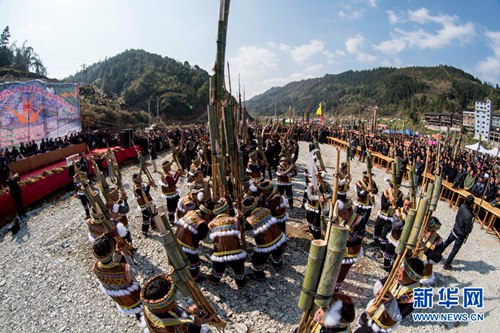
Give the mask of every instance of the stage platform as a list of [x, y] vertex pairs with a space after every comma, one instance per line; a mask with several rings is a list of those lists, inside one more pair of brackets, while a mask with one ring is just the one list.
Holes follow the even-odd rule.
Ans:
[[[22, 195], [24, 206], [27, 207], [43, 198], [67, 185], [71, 184], [72, 180], [68, 173], [68, 167], [65, 161], [60, 161], [29, 172], [21, 176], [22, 190]], [[5, 218], [16, 213], [15, 204], [8, 192], [0, 194], [0, 227], [9, 222], [11, 222]], [[119, 147], [110, 147], [114, 152], [118, 163], [137, 157], [136, 151], [134, 147], [127, 148], [123, 148]], [[107, 149], [97, 149], [92, 151], [92, 154], [102, 154], [106, 153]], [[89, 164], [89, 169], [91, 174], [94, 172]], [[102, 166], [107, 167], [107, 163], [104, 161]], [[142, 150], [139, 146], [136, 146], [137, 149]]]

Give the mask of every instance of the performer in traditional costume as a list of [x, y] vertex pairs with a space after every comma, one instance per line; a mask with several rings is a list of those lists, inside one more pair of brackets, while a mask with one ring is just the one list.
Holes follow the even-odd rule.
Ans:
[[88, 219], [86, 223], [89, 230], [88, 237], [90, 244], [94, 243], [97, 238], [107, 232], [102, 222], [102, 219], [105, 218], [102, 214], [97, 214], [93, 208], [92, 209], [91, 207], [90, 212], [91, 217]]
[[411, 206], [411, 202], [408, 197], [404, 199], [403, 207], [399, 208], [399, 207], [395, 210], [391, 221], [391, 229], [387, 236], [387, 243], [384, 250], [383, 257], [384, 258], [383, 267], [386, 271], [390, 271], [395, 258], [395, 250], [399, 244], [399, 240], [401, 236], [408, 212]]
[[348, 200], [347, 196], [347, 192], [349, 189], [349, 183], [345, 180], [347, 179], [339, 179], [337, 187], [337, 199], [343, 202], [345, 202]]
[[[81, 202], [85, 212], [85, 219], [89, 219], [90, 217], [90, 204], [85, 194], [84, 189], [84, 185], [83, 187], [84, 182], [88, 183], [89, 182], [88, 177], [86, 172], [82, 171], [80, 171], [73, 176], [73, 183], [75, 191], [75, 194]], [[76, 161], [76, 168], [80, 169], [80, 163]]]
[[180, 176], [182, 170], [177, 170], [174, 174], [171, 170], [172, 161], [165, 160], [162, 164], [163, 173], [161, 177], [160, 184], [162, 193], [162, 197], [166, 199], [169, 222], [174, 222], [175, 213], [180, 196], [176, 186]]
[[195, 188], [191, 188], [189, 192], [181, 198], [178, 202], [176, 211], [175, 216], [175, 221], [181, 219], [188, 211], [197, 209], [204, 198], [204, 194], [202, 191]]
[[[381, 305], [375, 312], [370, 319], [366, 311], [360, 316], [359, 323], [362, 326], [356, 330], [355, 333], [374, 333], [378, 332], [383, 333], [394, 331], [405, 317], [409, 315], [413, 310], [413, 289], [421, 286], [419, 282], [422, 277], [424, 264], [420, 259], [414, 258], [404, 258], [402, 266], [397, 273], [396, 278], [392, 283], [390, 289], [384, 297]], [[377, 296], [387, 279], [387, 276], [383, 279], [376, 282], [373, 288], [374, 295]], [[373, 304], [374, 299], [367, 304], [367, 309]]]
[[385, 180], [390, 184], [390, 188], [384, 191], [381, 196], [381, 208], [375, 224], [373, 235], [373, 244], [377, 246], [380, 245], [380, 248], [383, 254], [384, 253], [387, 242], [386, 236], [391, 228], [392, 218], [396, 209], [403, 206], [403, 193], [398, 189], [398, 193], [394, 193], [396, 187], [391, 179]]
[[258, 206], [256, 198], [249, 196], [243, 200], [242, 205], [243, 212], [247, 220], [247, 227], [253, 230], [256, 245], [252, 257], [252, 261], [253, 277], [258, 281], [264, 281], [266, 277], [264, 269], [269, 258], [271, 257], [271, 265], [277, 270], [281, 269], [283, 265], [283, 256], [286, 240], [286, 236], [279, 227], [275, 218], [273, 218], [269, 209]]
[[376, 184], [374, 180], [370, 183], [369, 178], [368, 171], [364, 170], [363, 173], [363, 177], [356, 183], [357, 201], [353, 204], [357, 207], [357, 212], [365, 217], [365, 221], [369, 221], [372, 209], [375, 203], [375, 197], [374, 195], [378, 194], [378, 189]]
[[339, 291], [350, 269], [354, 263], [360, 259], [363, 255], [362, 241], [365, 234], [366, 222], [363, 215], [359, 214], [353, 212], [352, 200], [349, 200], [344, 203], [342, 201], [338, 201], [338, 213], [341, 220], [341, 225], [348, 226], [349, 228], [349, 232], [346, 245], [345, 256], [342, 262], [335, 288], [335, 292]]
[[332, 192], [331, 188], [329, 184], [323, 180], [326, 176], [326, 172], [319, 170], [316, 176], [317, 178], [317, 186], [310, 180], [307, 190], [307, 202], [305, 206], [306, 210], [306, 218], [309, 232], [312, 234], [314, 239], [321, 239], [321, 210], [327, 202], [332, 196]]
[[196, 306], [192, 306], [187, 310], [180, 308], [176, 303], [177, 288], [172, 282], [172, 278], [166, 274], [160, 274], [149, 279], [142, 287], [140, 293], [140, 297], [144, 305], [143, 316], [144, 320], [143, 325], [145, 333], [200, 333], [202, 325], [210, 322], [212, 318], [203, 317], [201, 312]]
[[205, 202], [211, 198], [211, 192], [212, 194], [211, 187], [211, 183], [207, 180], [205, 180], [204, 176], [203, 171], [199, 170], [196, 170], [194, 174], [194, 180], [189, 185], [189, 190], [197, 190], [202, 192], [203, 193], [203, 197], [201, 198], [200, 202]]
[[208, 202], [199, 206], [199, 209], [189, 211], [180, 219], [175, 222], [178, 226], [176, 232], [176, 236], [178, 241], [189, 260], [190, 264], [188, 268], [193, 278], [197, 282], [202, 282], [206, 278], [199, 274], [200, 268], [202, 263], [199, 256], [200, 252], [199, 246], [199, 242], [207, 236], [209, 230], [208, 225], [213, 214], [213, 205], [211, 201]]
[[326, 308], [320, 307], [315, 313], [314, 318], [306, 332], [309, 333], [352, 333], [350, 326], [355, 318], [355, 307], [351, 298], [347, 295], [339, 293], [336, 293], [332, 296], [330, 305]]
[[441, 227], [441, 223], [436, 217], [432, 216], [429, 220], [423, 237], [422, 244], [422, 248], [419, 252], [420, 254], [420, 258], [424, 263], [424, 267], [423, 278], [419, 281], [423, 285], [433, 285], [435, 281], [435, 277], [433, 271], [433, 265], [441, 261], [442, 257], [442, 252], [444, 247], [442, 237], [438, 233], [438, 231]]
[[350, 178], [351, 176], [348, 172], [348, 166], [346, 162], [342, 162], [340, 166], [339, 174], [339, 178], [342, 180], [343, 179], [347, 181], [345, 182], [350, 182]]
[[262, 170], [264, 162], [259, 159], [257, 150], [253, 150], [253, 151], [249, 153], [250, 160], [248, 162], [246, 171], [248, 176], [249, 176], [254, 183], [263, 180]]
[[201, 158], [198, 156], [197, 158], [193, 160], [189, 168], [188, 177], [188, 182], [190, 183], [194, 181], [196, 171], [200, 170], [201, 172]]
[[154, 231], [156, 227], [152, 218], [157, 213], [156, 208], [152, 201], [153, 200], [150, 194], [150, 184], [143, 184], [142, 178], [140, 174], [133, 174], [132, 178], [134, 185], [133, 192], [136, 199], [143, 218], [142, 226], [141, 230], [143, 235], [146, 237], [148, 236], [150, 224], [152, 227]]
[[[108, 238], [105, 234], [96, 239], [92, 246], [92, 250], [97, 260], [92, 268], [93, 272], [99, 280], [101, 284], [101, 291], [105, 294], [109, 295], [116, 303], [119, 309], [125, 314], [130, 315], [135, 314], [136, 318], [140, 320], [140, 314], [142, 311], [142, 302], [140, 298], [140, 286], [135, 278], [137, 271], [128, 263], [123, 263], [113, 260], [113, 256], [115, 252], [116, 243], [112, 238]], [[128, 246], [125, 242], [123, 250]]]
[[277, 178], [278, 192], [283, 196], [286, 192], [286, 196], [288, 200], [288, 204], [290, 208], [293, 208], [293, 194], [292, 179], [293, 173], [295, 169], [295, 164], [290, 165], [286, 157], [282, 157], [279, 164], [276, 172]]
[[213, 241], [214, 251], [210, 258], [212, 262], [212, 270], [208, 278], [209, 282], [214, 286], [218, 286], [223, 276], [228, 265], [232, 268], [235, 282], [238, 288], [241, 289], [246, 285], [247, 281], [244, 264], [248, 254], [241, 248], [239, 223], [237, 217], [233, 217], [228, 214], [229, 205], [225, 199], [221, 198], [216, 205], [213, 211], [216, 216], [208, 225], [210, 232], [209, 236]]
[[283, 233], [286, 233], [286, 222], [289, 217], [286, 211], [286, 202], [284, 198], [273, 186], [272, 181], [268, 180], [265, 180], [257, 184], [257, 186], [261, 193], [258, 199], [258, 204], [262, 207], [269, 209], [273, 218], [275, 218], [279, 226]]
[[123, 190], [121, 194], [118, 188], [114, 186], [109, 186], [109, 200], [106, 204], [112, 217], [113, 222], [115, 226], [120, 237], [124, 238], [128, 243], [132, 250], [132, 238], [130, 230], [130, 225], [126, 214], [129, 212], [129, 206], [127, 200], [128, 199], [126, 194]]

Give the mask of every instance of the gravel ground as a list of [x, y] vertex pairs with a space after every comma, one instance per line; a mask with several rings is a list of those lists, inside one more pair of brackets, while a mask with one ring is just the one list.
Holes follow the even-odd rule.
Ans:
[[[83, 209], [79, 201], [69, 194], [59, 195], [34, 208], [28, 214], [29, 218], [17, 235], [12, 237], [6, 226], [0, 230], [0, 287], [0, 332], [140, 332], [139, 326], [134, 318], [124, 316], [117, 311], [112, 300], [99, 292], [97, 280], [90, 271], [94, 261], [88, 242]], [[305, 213], [300, 207], [290, 210], [289, 234], [290, 238], [285, 255], [285, 267], [277, 273], [270, 267], [267, 272], [268, 278], [263, 284], [251, 281], [244, 290], [238, 291], [231, 278], [224, 277], [222, 286], [213, 289], [206, 281], [200, 285], [218, 312], [229, 324], [225, 332], [287, 332], [298, 324], [301, 315], [297, 304], [306, 264], [310, 237], [303, 232]], [[500, 304], [496, 268], [499, 262], [497, 238], [480, 229], [476, 223], [472, 233], [455, 260], [453, 271], [443, 271], [441, 263], [434, 267], [437, 280], [435, 287], [484, 287], [484, 309], [442, 308], [435, 306], [430, 312], [480, 312], [485, 314], [484, 323], [414, 323], [411, 317], [406, 318], [397, 332], [496, 332], [497, 328], [494, 312]], [[372, 228], [370, 228], [364, 246], [366, 255], [353, 266], [344, 285], [344, 291], [354, 299], [358, 316], [371, 298], [371, 288], [375, 281], [387, 275], [381, 268], [382, 259], [376, 257], [375, 248], [368, 245]], [[138, 249], [136, 259], [141, 271], [140, 282], [166, 269], [166, 256], [157, 236], [145, 239], [139, 237], [141, 217], [128, 186], [131, 210], [129, 214], [135, 245]], [[295, 208], [301, 205], [304, 181], [302, 172], [306, 163], [307, 142], [300, 142], [299, 173], [295, 180]], [[440, 234], [446, 238], [453, 225], [456, 213], [442, 200], [435, 214], [444, 223]], [[321, 145], [330, 181], [335, 153], [334, 146]], [[381, 192], [387, 187], [385, 169], [376, 169], [374, 178]], [[357, 181], [366, 165], [354, 159], [351, 165], [353, 179]], [[210, 243], [203, 243], [205, 265], [201, 271], [209, 273]], [[129, 187], [132, 173], [137, 170], [137, 165], [129, 165], [122, 170]], [[167, 209], [158, 192], [154, 192], [155, 201], [161, 212]], [[351, 186], [350, 197], [354, 199], [355, 187]], [[376, 217], [378, 209], [373, 209], [372, 220]], [[345, 153], [341, 150], [341, 161], [345, 160]], [[180, 297], [180, 302], [190, 302]], [[160, 174], [153, 174], [158, 179]]]

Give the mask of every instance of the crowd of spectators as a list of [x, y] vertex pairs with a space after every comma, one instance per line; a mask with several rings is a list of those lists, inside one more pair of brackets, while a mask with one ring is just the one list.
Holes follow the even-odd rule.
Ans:
[[465, 190], [477, 197], [482, 198], [496, 207], [500, 207], [500, 166], [496, 157], [491, 155], [458, 147], [458, 139], [453, 142], [451, 135], [447, 138], [442, 138], [442, 144], [438, 155], [438, 140], [427, 136], [414, 136], [389, 134], [369, 135], [365, 136], [357, 130], [333, 129], [328, 135], [348, 141], [352, 148], [360, 146], [362, 158], [366, 149], [378, 152], [388, 157], [400, 156], [400, 171], [405, 171], [408, 165], [415, 166], [417, 177], [421, 179], [424, 171], [427, 154], [429, 154], [428, 172], [436, 174], [436, 169], [445, 181], [451, 183], [453, 188]]
[[[402, 172], [409, 164], [415, 167], [418, 179], [422, 179], [426, 160], [429, 156], [428, 172], [435, 173], [437, 168], [444, 180], [452, 183], [453, 187], [463, 189], [478, 197], [482, 198], [500, 208], [500, 172], [498, 163], [494, 156], [464, 149], [457, 146], [457, 141], [452, 142], [451, 138], [444, 140], [438, 156], [438, 146], [436, 140], [425, 136], [416, 136], [385, 134], [366, 134], [359, 128], [350, 128], [346, 126], [334, 126], [311, 123], [312, 124], [296, 124], [290, 132], [290, 126], [265, 124], [256, 125], [247, 128], [246, 140], [240, 147], [243, 151], [256, 149], [256, 132], [268, 133], [272, 130], [276, 135], [270, 141], [270, 148], [265, 142], [264, 150], [279, 149], [278, 133], [289, 133], [288, 139], [296, 142], [300, 140], [311, 141], [316, 137], [320, 143], [325, 143], [328, 136], [334, 137], [347, 141], [353, 149], [360, 147], [361, 152], [359, 156], [361, 162], [365, 160], [367, 150], [375, 151], [390, 157], [399, 156], [401, 161], [400, 166]], [[167, 129], [150, 129], [135, 131], [133, 135], [134, 144], [141, 146], [146, 155], [151, 154], [155, 159], [157, 154], [174, 145], [182, 168], [187, 170], [193, 160], [197, 158], [197, 152], [203, 144], [205, 151], [204, 162], [209, 166], [210, 154], [208, 125], [192, 125]], [[33, 141], [0, 152], [0, 168], [21, 158], [67, 146], [71, 144], [86, 143], [90, 149], [121, 145], [120, 134], [113, 134], [108, 130], [96, 130], [71, 134], [60, 138], [43, 140], [38, 144]]]

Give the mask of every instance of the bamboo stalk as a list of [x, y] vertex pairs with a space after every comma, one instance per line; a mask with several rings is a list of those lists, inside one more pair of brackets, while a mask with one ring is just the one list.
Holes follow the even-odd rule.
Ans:
[[442, 177], [438, 175], [435, 178], [434, 184], [432, 190], [432, 197], [431, 197], [429, 209], [433, 212], [435, 211], [440, 197], [440, 194], [442, 186]]
[[395, 251], [398, 255], [402, 255], [403, 252], [411, 232], [415, 220], [416, 214], [416, 210], [411, 208], [408, 212], [399, 241], [398, 245]]
[[419, 203], [419, 208], [418, 206], [417, 212], [414, 223], [413, 222], [413, 227], [407, 242], [407, 248], [412, 249], [417, 245], [420, 233], [421, 228], [424, 222], [425, 218], [427, 212], [428, 204], [427, 200], [424, 197]]
[[[336, 204], [337, 200], [338, 190], [339, 166], [340, 156], [340, 149], [336, 147], [336, 164], [333, 182], [333, 192], [330, 204], [329, 220], [330, 220], [327, 228], [325, 236], [328, 237], [330, 233], [330, 229], [332, 224], [334, 223], [333, 219], [335, 218], [334, 213], [336, 213], [334, 208]], [[328, 242], [328, 239], [325, 240]]]
[[[412, 240], [416, 240], [420, 229], [414, 225], [419, 223], [418, 219], [423, 220], [427, 204], [426, 199], [422, 199], [414, 219], [414, 222], [407, 218], [399, 244], [396, 250], [398, 254], [387, 279], [383, 287], [379, 292], [373, 303], [367, 311], [368, 315], [371, 317], [380, 306], [384, 296], [388, 291], [394, 280], [404, 258], [406, 257], [407, 253], [413, 249]], [[413, 215], [415, 210], [410, 209], [408, 216]], [[407, 236], [408, 242], [404, 241]]]
[[428, 170], [429, 172], [429, 162], [431, 151], [429, 147], [427, 147], [427, 151], [425, 157], [424, 177], [422, 180], [422, 187], [420, 190], [420, 194], [425, 193], [427, 186], [428, 181], [427, 174]]
[[322, 156], [318, 141], [315, 138], [314, 141], [313, 140], [316, 149], [318, 150], [317, 155], [319, 161], [321, 166], [322, 170], [326, 171], [326, 168], [324, 162], [322, 158]]
[[308, 311], [312, 306], [314, 301], [314, 297], [309, 293], [314, 293], [317, 289], [319, 281], [327, 247], [327, 242], [323, 240], [313, 240], [310, 247], [307, 265], [301, 292], [299, 297], [298, 306], [302, 311]]
[[160, 221], [165, 231], [160, 237], [167, 254], [169, 260], [169, 264], [173, 267], [173, 271], [171, 274], [175, 284], [185, 296], [191, 297], [197, 306], [204, 312], [215, 317], [213, 319], [209, 324], [219, 329], [223, 329], [226, 327], [226, 323], [219, 317], [198, 286], [194, 281], [188, 268], [189, 262], [185, 254], [180, 247], [180, 245], [174, 235], [173, 235], [171, 226], [166, 216], [162, 213]]
[[415, 168], [413, 165], [410, 169], [409, 180], [409, 189], [410, 199], [412, 203], [412, 208], [415, 208], [416, 206], [416, 193], [415, 184], [416, 186], [415, 179]]
[[317, 289], [317, 295], [314, 301], [316, 305], [325, 307], [328, 306], [335, 286], [340, 269], [341, 264], [345, 254], [347, 239], [349, 228], [341, 226], [333, 225], [330, 230], [330, 234], [328, 238], [328, 244], [325, 257], [325, 261]]

